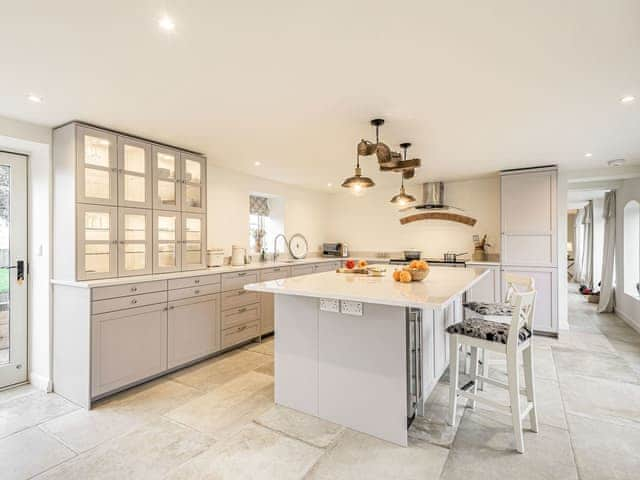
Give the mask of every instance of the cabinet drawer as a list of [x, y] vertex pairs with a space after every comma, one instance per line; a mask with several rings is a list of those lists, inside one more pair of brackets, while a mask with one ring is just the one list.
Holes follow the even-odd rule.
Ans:
[[223, 349], [238, 344], [255, 337], [259, 336], [259, 321], [254, 321], [243, 325], [227, 329], [222, 331], [222, 340], [221, 345]]
[[222, 312], [222, 328], [223, 330], [253, 321], [259, 321], [260, 317], [260, 304], [255, 304], [250, 306], [242, 307]]
[[259, 302], [259, 296], [257, 292], [252, 292], [242, 289], [221, 293], [221, 309], [224, 310], [250, 305]]
[[241, 289], [244, 285], [252, 283], [257, 283], [258, 279], [258, 272], [254, 271], [244, 271], [242, 272], [238, 272], [232, 273], [222, 274], [222, 291], [225, 291]]
[[220, 283], [220, 274], [210, 275], [196, 276], [184, 278], [174, 279], [168, 281], [168, 288], [169, 290], [185, 288], [205, 285], [216, 284]]
[[178, 300], [191, 297], [214, 294], [220, 292], [220, 284], [214, 284], [171, 290], [169, 290], [168, 295], [168, 300], [171, 301]]
[[110, 299], [96, 301], [92, 302], [92, 313], [97, 314], [120, 310], [166, 302], [167, 300], [167, 291], [160, 291], [162, 292], [157, 292], [139, 295], [134, 295]]
[[276, 267], [272, 268], [266, 269], [260, 271], [260, 281], [267, 281], [280, 279], [290, 277], [291, 275], [291, 271], [290, 267]]
[[163, 291], [167, 289], [167, 280], [158, 280], [160, 281], [141, 282], [139, 283], [92, 288], [92, 300], [94, 301], [127, 296]]
[[302, 265], [298, 266], [292, 267], [292, 276], [296, 276], [312, 274], [315, 270], [313, 265]]

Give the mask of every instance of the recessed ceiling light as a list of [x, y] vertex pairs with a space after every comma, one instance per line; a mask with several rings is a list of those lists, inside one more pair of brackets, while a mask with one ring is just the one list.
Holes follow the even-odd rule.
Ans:
[[175, 30], [175, 23], [169, 16], [165, 15], [159, 20], [158, 24], [161, 29], [170, 32]]
[[327, 182], [327, 186], [329, 187], [332, 187], [333, 185], [333, 184], [329, 182], [328, 184]]
[[626, 160], [624, 159], [614, 159], [609, 161], [608, 160], [607, 164], [612, 167], [618, 167], [623, 166], [626, 162]]
[[43, 98], [42, 97], [32, 93], [31, 93], [27, 95], [27, 99], [32, 102], [35, 103], [41, 103], [43, 102]]
[[583, 155], [588, 158], [589, 158], [593, 156], [593, 154], [589, 152], [588, 152]]
[[255, 161], [254, 164], [254, 166], [259, 167], [257, 166], [261, 166], [261, 162], [259, 161]]
[[631, 95], [624, 95], [620, 100], [620, 102], [626, 104], [631, 103], [635, 101], [635, 96]]

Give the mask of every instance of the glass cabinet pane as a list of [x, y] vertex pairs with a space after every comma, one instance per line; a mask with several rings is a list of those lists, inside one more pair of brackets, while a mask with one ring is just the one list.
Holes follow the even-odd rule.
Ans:
[[116, 212], [118, 210], [114, 207], [78, 204], [77, 209], [77, 239], [78, 243], [77, 254], [77, 280], [87, 280], [113, 277], [117, 276], [117, 250], [116, 233], [117, 229]]
[[124, 242], [135, 241], [146, 241], [146, 216], [143, 214], [124, 214]]
[[136, 139], [120, 136], [118, 139], [118, 167], [119, 175], [118, 179], [119, 201], [118, 205], [123, 206], [137, 208], [152, 208], [151, 188], [152, 184], [150, 175], [151, 171], [151, 144]]
[[186, 153], [181, 153], [182, 179], [182, 210], [187, 212], [198, 213], [204, 213], [206, 198], [205, 200], [204, 186], [206, 182], [206, 174], [205, 159], [199, 156]]
[[185, 170], [184, 181], [191, 183], [196, 183], [201, 184], [201, 162], [197, 161], [186, 159], [185, 164]]
[[157, 174], [159, 179], [169, 179], [175, 181], [177, 177], [177, 173], [176, 169], [177, 165], [177, 156], [172, 154], [163, 153], [159, 152], [156, 157], [157, 161]]
[[85, 241], [95, 241], [110, 242], [110, 216], [108, 212], [85, 212]]
[[124, 147], [124, 170], [128, 172], [138, 173], [144, 175], [146, 172], [146, 153], [144, 148], [126, 144]]
[[125, 244], [124, 249], [124, 268], [126, 272], [143, 271], [146, 269], [146, 249], [145, 244]]
[[179, 267], [178, 260], [178, 232], [179, 224], [177, 215], [165, 215], [158, 213], [156, 217], [156, 241], [157, 257], [156, 262], [158, 267], [163, 270], [174, 270]]
[[185, 205], [189, 207], [198, 208], [202, 208], [201, 197], [201, 186], [195, 186], [187, 184], [185, 188]]
[[85, 273], [107, 273], [110, 271], [111, 257], [110, 246], [108, 242], [103, 244], [87, 244], [85, 247]]
[[124, 188], [124, 201], [144, 203], [146, 199], [146, 182], [143, 176], [130, 175], [126, 173], [123, 174]]
[[162, 180], [158, 180], [158, 198], [161, 206], [176, 206], [176, 183]]
[[108, 200], [111, 194], [110, 171], [85, 167], [84, 171], [85, 173], [85, 187], [84, 191], [86, 197], [96, 198]]
[[117, 202], [117, 164], [116, 160], [117, 144], [117, 137], [109, 132], [88, 127], [76, 126], [77, 170], [77, 202], [84, 203], [115, 206]]
[[187, 266], [198, 266], [203, 264], [203, 220], [198, 216], [187, 216], [184, 221], [184, 236], [183, 241], [184, 247], [183, 252], [183, 267]]
[[127, 275], [152, 273], [151, 263], [151, 227], [152, 215], [149, 210], [134, 208], [123, 208], [119, 210], [119, 238], [120, 242], [119, 259], [119, 276]]
[[181, 175], [180, 160], [179, 153], [168, 149], [164, 149], [160, 147], [154, 147], [154, 196], [154, 208], [169, 210], [180, 210], [180, 197]]
[[110, 168], [110, 158], [109, 156], [110, 142], [106, 139], [86, 134], [84, 137], [84, 163], [88, 165], [93, 165], [106, 168]]

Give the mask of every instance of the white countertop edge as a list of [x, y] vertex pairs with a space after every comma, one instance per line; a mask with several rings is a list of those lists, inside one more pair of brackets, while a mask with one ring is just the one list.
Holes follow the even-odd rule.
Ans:
[[321, 294], [311, 291], [285, 291], [281, 288], [268, 286], [278, 281], [270, 281], [253, 284], [244, 285], [244, 290], [267, 293], [318, 298], [328, 298], [340, 300], [354, 301], [366, 303], [415, 308], [437, 310], [443, 309], [453, 302], [453, 300], [472, 287], [484, 277], [489, 274], [489, 270], [485, 270], [463, 289], [457, 291], [446, 300], [440, 303], [398, 301], [376, 297], [359, 296], [342, 293], [330, 293], [325, 292]]

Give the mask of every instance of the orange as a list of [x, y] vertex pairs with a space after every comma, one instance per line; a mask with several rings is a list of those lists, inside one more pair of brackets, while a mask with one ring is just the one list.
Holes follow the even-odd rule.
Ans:
[[418, 265], [420, 261], [416, 260], [412, 260], [414, 261], [411, 261], [408, 267], [411, 269], [415, 269], [418, 268]]
[[396, 281], [400, 281], [400, 277], [401, 271], [399, 270], [395, 270], [393, 273], [393, 279]]
[[429, 267], [426, 261], [421, 260], [419, 261], [418, 261], [415, 268], [419, 269], [420, 270], [425, 271], [429, 269]]
[[363, 268], [367, 266], [367, 261], [362, 259], [358, 261], [358, 266], [361, 268]]
[[399, 281], [403, 283], [409, 283], [412, 281], [412, 277], [409, 271], [401, 271], [399, 277]]

